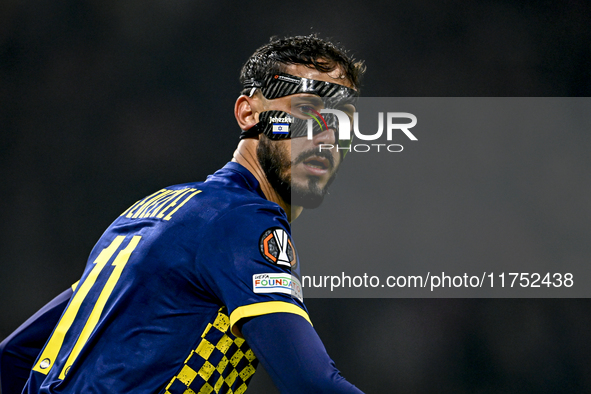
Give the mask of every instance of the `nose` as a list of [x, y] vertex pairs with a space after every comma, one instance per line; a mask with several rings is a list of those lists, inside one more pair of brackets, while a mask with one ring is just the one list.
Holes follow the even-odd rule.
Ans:
[[336, 141], [336, 131], [335, 129], [331, 127], [313, 136], [313, 142], [315, 145], [326, 144], [330, 144], [334, 145]]

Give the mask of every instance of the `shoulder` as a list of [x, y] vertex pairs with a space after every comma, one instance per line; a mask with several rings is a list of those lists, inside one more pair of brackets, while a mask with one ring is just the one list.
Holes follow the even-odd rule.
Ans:
[[247, 234], [256, 233], [260, 234], [270, 228], [279, 227], [291, 232], [285, 211], [277, 204], [266, 199], [254, 177], [244, 169], [236, 165], [228, 165], [203, 182], [194, 182], [168, 186], [149, 195], [136, 202], [122, 214], [114, 224], [119, 231], [123, 227], [132, 226], [134, 231], [144, 227], [161, 238], [173, 237], [177, 240], [184, 239], [194, 243], [199, 239], [212, 239], [215, 234], [236, 237], [243, 237]]
[[230, 234], [238, 235], [244, 238], [248, 238], [256, 233], [258, 235], [267, 229], [275, 227], [280, 227], [290, 232], [290, 225], [283, 209], [275, 203], [260, 198], [256, 199], [245, 198], [245, 199], [236, 200], [227, 205], [225, 209], [221, 210], [209, 221], [209, 225], [214, 228], [221, 229]]

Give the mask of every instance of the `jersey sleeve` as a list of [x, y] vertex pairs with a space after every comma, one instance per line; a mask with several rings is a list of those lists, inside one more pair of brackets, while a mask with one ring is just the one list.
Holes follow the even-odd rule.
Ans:
[[291, 237], [289, 224], [280, 209], [255, 204], [239, 206], [210, 222], [196, 258], [196, 273], [206, 288], [212, 293], [227, 307], [232, 331], [237, 337], [241, 335], [235, 323], [245, 318], [273, 313], [285, 312], [298, 315], [310, 322], [303, 300], [299, 275], [299, 264], [296, 250]]
[[247, 342], [261, 362], [281, 393], [363, 394], [359, 389], [347, 381], [341, 374], [328, 354], [316, 331], [301, 317], [291, 314], [278, 313], [276, 314], [259, 316], [247, 320], [241, 325], [241, 330]]
[[59, 320], [73, 293], [73, 289], [68, 289], [56, 297], [37, 312], [18, 328], [0, 344], [0, 393], [20, 393], [25, 385], [35, 361]]

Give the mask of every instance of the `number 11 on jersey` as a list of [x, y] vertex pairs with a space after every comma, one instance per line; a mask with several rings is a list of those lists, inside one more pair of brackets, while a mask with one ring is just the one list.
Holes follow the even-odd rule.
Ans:
[[[117, 236], [107, 248], [103, 249], [94, 262], [94, 266], [85, 280], [81, 283], [46, 345], [33, 370], [46, 375], [52, 368], [63, 344], [64, 340], [74, 321], [84, 300], [94, 285], [99, 275], [110, 259], [121, 246], [125, 236]], [[114, 268], [99, 296], [82, 330], [59, 375], [59, 379], [63, 379], [74, 362], [96, 326], [104, 308], [131, 254], [140, 241], [141, 236], [134, 236], [125, 249], [121, 250], [112, 263]]]

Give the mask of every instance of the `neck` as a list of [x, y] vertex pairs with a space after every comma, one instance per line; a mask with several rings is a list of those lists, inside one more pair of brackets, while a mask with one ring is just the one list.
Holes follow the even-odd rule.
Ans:
[[274, 202], [283, 208], [286, 213], [290, 223], [300, 215], [303, 209], [301, 206], [293, 206], [284, 201], [270, 184], [257, 158], [256, 152], [258, 144], [258, 139], [247, 138], [240, 141], [237, 148], [234, 153], [232, 161], [242, 165], [249, 171], [250, 171], [257, 180], [267, 200]]

